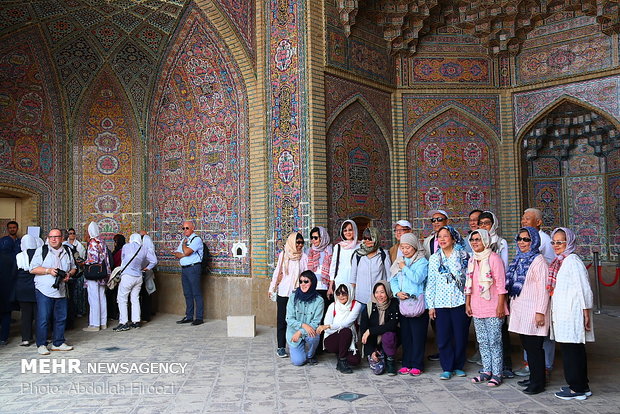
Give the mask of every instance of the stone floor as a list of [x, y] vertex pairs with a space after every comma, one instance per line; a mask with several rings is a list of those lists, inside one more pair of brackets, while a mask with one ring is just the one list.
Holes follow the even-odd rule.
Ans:
[[[592, 397], [585, 401], [561, 401], [552, 393], [564, 384], [559, 352], [551, 384], [545, 393], [530, 397], [521, 392], [515, 377], [496, 389], [472, 384], [468, 378], [454, 378], [448, 381], [439, 381], [439, 362], [429, 362], [425, 373], [421, 377], [372, 375], [366, 367], [357, 369], [349, 376], [335, 371], [335, 358], [331, 355], [321, 355], [317, 366], [293, 367], [288, 360], [275, 357], [275, 329], [258, 326], [256, 337], [251, 339], [227, 338], [225, 321], [214, 320], [197, 327], [174, 324], [178, 316], [161, 314], [141, 329], [116, 334], [110, 329], [96, 333], [74, 330], [67, 332], [67, 341], [76, 347], [72, 352], [53, 352], [50, 357], [66, 365], [79, 363], [80, 372], [52, 374], [25, 372], [22, 363], [47, 362], [49, 357], [39, 357], [34, 346], [20, 347], [14, 334], [7, 346], [0, 348], [0, 413], [203, 413], [207, 412], [310, 413], [482, 413], [620, 413], [619, 348], [620, 318], [604, 315], [595, 316], [596, 343], [588, 345]], [[89, 363], [126, 363], [125, 372], [114, 374], [96, 364], [89, 373]], [[359, 393], [366, 395], [354, 402], [336, 400], [330, 397], [343, 392]], [[188, 364], [168, 366], [176, 372], [153, 372], [160, 363]], [[476, 365], [466, 364], [469, 378], [478, 370]], [[136, 366], [149, 372], [131, 372]], [[427, 351], [435, 349], [430, 337]], [[515, 346], [514, 359], [519, 362], [518, 350]], [[156, 364], [131, 366], [132, 362]]]

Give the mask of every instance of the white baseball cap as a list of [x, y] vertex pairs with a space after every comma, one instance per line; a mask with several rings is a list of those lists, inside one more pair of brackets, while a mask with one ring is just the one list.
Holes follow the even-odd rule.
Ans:
[[438, 210], [432, 210], [428, 212], [429, 217], [431, 217], [436, 214], [438, 213], [441, 214], [447, 218], [445, 219], [449, 219], [450, 218], [448, 214], [443, 210], [436, 209]]
[[412, 224], [407, 220], [400, 220], [396, 222], [395, 222], [393, 226], [394, 229], [397, 225], [398, 225], [412, 229]]

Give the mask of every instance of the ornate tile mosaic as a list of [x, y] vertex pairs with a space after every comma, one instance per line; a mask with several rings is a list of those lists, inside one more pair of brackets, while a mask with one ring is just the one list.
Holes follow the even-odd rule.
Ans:
[[543, 226], [545, 230], [551, 230], [559, 226], [563, 226], [564, 222], [563, 212], [564, 210], [562, 203], [564, 195], [562, 191], [562, 178], [555, 178], [557, 179], [531, 180], [529, 185], [530, 189], [530, 201], [529, 206], [539, 209], [543, 215]]
[[448, 83], [489, 85], [491, 82], [491, 67], [490, 60], [486, 58], [482, 58], [430, 57], [413, 57], [410, 63], [410, 78], [413, 83]]
[[169, 271], [179, 271], [178, 261], [169, 253], [178, 246], [180, 236], [179, 225], [185, 218], [196, 221], [197, 231], [208, 245], [214, 259], [214, 272], [241, 275], [249, 275], [249, 258], [235, 259], [230, 254], [233, 243], [240, 241], [247, 244], [249, 240], [248, 118], [247, 93], [240, 73], [223, 41], [212, 26], [197, 9], [190, 7], [170, 49], [157, 89], [150, 134], [152, 141], [150, 158], [153, 162], [149, 182], [150, 188], [157, 189], [150, 193], [149, 202], [152, 207], [154, 239], [162, 266]]
[[568, 225], [575, 233], [578, 240], [576, 253], [585, 258], [591, 258], [592, 247], [600, 249], [602, 259], [606, 259], [608, 254], [607, 247], [607, 223], [605, 211], [605, 191], [604, 180], [602, 176], [571, 177], [565, 178], [566, 190], [566, 199], [568, 210]]
[[221, 6], [231, 20], [244, 42], [245, 46], [253, 58], [255, 58], [256, 49], [255, 20], [255, 0], [221, 0], [216, 3]]
[[474, 208], [498, 212], [499, 189], [497, 179], [497, 154], [492, 139], [468, 118], [454, 109], [450, 109], [428, 123], [415, 134], [407, 144], [407, 166], [410, 192], [409, 197], [409, 216], [415, 220], [414, 227], [426, 235], [430, 230], [430, 224], [426, 219], [428, 211], [434, 209], [445, 209], [452, 218], [463, 218]]
[[386, 140], [373, 118], [359, 102], [355, 102], [343, 110], [332, 123], [327, 133], [328, 171], [329, 193], [328, 191], [329, 225], [332, 235], [337, 235], [341, 224], [344, 219], [362, 216], [373, 220], [375, 226], [382, 230], [385, 240], [391, 240], [390, 166], [389, 162], [390, 156]]

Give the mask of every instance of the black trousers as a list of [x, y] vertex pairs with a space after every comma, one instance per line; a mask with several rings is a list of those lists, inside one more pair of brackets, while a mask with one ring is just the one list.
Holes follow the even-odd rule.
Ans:
[[571, 390], [575, 392], [582, 393], [589, 390], [589, 382], [587, 374], [587, 359], [586, 355], [585, 344], [581, 343], [560, 343], [563, 357], [564, 376]]
[[508, 318], [504, 318], [504, 321], [502, 325], [502, 336], [503, 358], [503, 370], [508, 370], [512, 371], [513, 367], [511, 355], [511, 344], [510, 335], [508, 329]]
[[282, 297], [278, 295], [276, 303], [277, 305], [277, 344], [278, 348], [286, 348], [286, 331], [287, 327], [286, 318], [286, 310], [289, 297]]
[[428, 310], [423, 313], [423, 314], [417, 317], [406, 317], [401, 315], [400, 320], [402, 351], [402, 366], [409, 368], [416, 368], [424, 371], [424, 356], [429, 320]]
[[541, 391], [545, 389], [545, 356], [543, 346], [543, 344], [545, 337], [541, 336], [526, 335], [520, 334], [520, 338], [524, 349], [526, 350], [528, 358], [528, 363], [530, 371], [530, 384], [527, 388], [532, 391]]
[[21, 310], [21, 331], [22, 341], [33, 341], [33, 322], [35, 318], [36, 312], [36, 302], [19, 302]]
[[352, 331], [348, 328], [344, 328], [337, 332], [333, 333], [326, 338], [325, 339], [324, 343], [326, 351], [331, 353], [335, 353], [339, 359], [347, 359], [348, 364], [358, 366], [361, 360], [359, 353], [355, 354], [351, 351], [349, 349], [352, 339]]

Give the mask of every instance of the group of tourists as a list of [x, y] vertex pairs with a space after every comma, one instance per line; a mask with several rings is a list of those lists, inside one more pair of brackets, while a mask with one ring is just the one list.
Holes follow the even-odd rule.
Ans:
[[[155, 290], [153, 269], [157, 263], [154, 244], [145, 232], [131, 234], [128, 244], [123, 234], [114, 235], [114, 250], [110, 251], [101, 236], [98, 224], [92, 221], [88, 227], [88, 239], [84, 246], [76, 237], [75, 229], [51, 228], [46, 241], [29, 233], [17, 238], [18, 224], [13, 221], [7, 225], [8, 235], [0, 239], [0, 257], [3, 263], [3, 294], [0, 306], [2, 310], [0, 345], [7, 345], [9, 335], [11, 310], [21, 310], [21, 346], [29, 346], [35, 342], [39, 355], [47, 355], [52, 351], [69, 351], [74, 348], [66, 343], [64, 333], [74, 318], [88, 314], [88, 326], [82, 329], [88, 332], [96, 332], [107, 329], [108, 319], [118, 319], [119, 323], [113, 330], [119, 332], [141, 327], [141, 320], [150, 320], [150, 296]], [[48, 345], [48, 334], [51, 330], [52, 342]], [[131, 318], [128, 309], [128, 301], [131, 308]], [[110, 306], [110, 298], [116, 302]], [[148, 314], [145, 318], [142, 309]]]
[[[561, 347], [567, 385], [554, 394], [557, 398], [582, 400], [591, 395], [587, 373], [585, 343], [594, 340], [591, 315], [593, 297], [586, 268], [575, 251], [576, 241], [574, 232], [564, 227], [555, 228], [550, 236], [540, 229], [543, 223], [541, 211], [529, 208], [524, 212], [521, 222], [522, 227], [515, 236], [516, 254], [510, 263], [508, 242], [499, 236], [499, 221], [493, 212], [474, 210], [469, 215], [469, 233], [465, 238], [451, 225], [448, 213], [442, 209], [428, 212], [433, 231], [422, 241], [416, 236], [409, 221], [401, 220], [394, 224], [396, 244], [387, 251], [381, 248], [380, 231], [373, 227], [364, 228], [359, 241], [357, 224], [349, 219], [341, 224], [338, 242], [333, 245], [326, 229], [318, 226], [310, 230], [311, 248], [305, 253], [303, 234], [296, 232], [290, 234], [278, 258], [269, 289], [269, 296], [277, 304], [277, 356], [290, 358], [293, 365], [318, 364], [317, 350], [337, 354], [337, 371], [348, 373], [364, 359], [375, 374], [420, 376], [424, 371], [425, 351], [429, 321], [435, 335], [442, 380], [468, 376], [464, 369], [470, 324], [473, 318], [482, 368], [470, 380], [475, 383], [497, 388], [505, 378], [514, 378], [510, 353], [510, 332], [519, 335], [530, 378], [517, 382], [526, 394], [538, 394], [545, 390], [556, 341]], [[398, 368], [395, 356], [402, 345], [402, 366]]]

